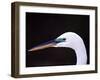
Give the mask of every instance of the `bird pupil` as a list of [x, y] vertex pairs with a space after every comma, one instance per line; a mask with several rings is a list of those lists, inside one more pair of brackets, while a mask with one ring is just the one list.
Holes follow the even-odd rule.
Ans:
[[63, 40], [66, 40], [64, 37]]

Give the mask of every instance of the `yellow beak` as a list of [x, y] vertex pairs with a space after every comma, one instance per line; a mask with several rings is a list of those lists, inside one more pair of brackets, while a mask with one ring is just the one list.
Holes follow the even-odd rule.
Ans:
[[30, 49], [27, 51], [35, 51], [47, 48], [52, 47], [54, 47], [55, 43], [51, 42], [51, 43], [41, 45]]
[[62, 42], [63, 42], [67, 39], [63, 38], [59, 38], [59, 39], [52, 40], [48, 42], [47, 42], [44, 44], [40, 45], [36, 47], [34, 47], [28, 50], [29, 51], [34, 51], [43, 49], [51, 47], [54, 47], [57, 43]]

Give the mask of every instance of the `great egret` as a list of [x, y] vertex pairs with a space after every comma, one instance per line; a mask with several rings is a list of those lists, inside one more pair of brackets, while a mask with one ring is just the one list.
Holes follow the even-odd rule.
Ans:
[[[67, 32], [58, 37], [54, 40], [42, 45], [40, 45], [36, 47], [34, 47], [28, 50], [29, 51], [34, 51], [47, 48], [50, 47], [60, 47], [73, 48], [71, 49], [75, 50], [77, 59], [76, 65], [83, 65], [87, 63], [87, 57], [86, 48], [84, 43], [81, 37], [75, 33], [73, 32]], [[67, 52], [66, 54], [68, 54]]]

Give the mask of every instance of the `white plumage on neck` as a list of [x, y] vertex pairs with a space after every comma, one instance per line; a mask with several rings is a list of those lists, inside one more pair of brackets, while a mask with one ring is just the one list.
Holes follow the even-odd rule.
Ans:
[[68, 47], [73, 49], [74, 51], [75, 49], [77, 59], [77, 63], [75, 64], [79, 65], [82, 65], [83, 63], [83, 65], [87, 63], [87, 55], [85, 45], [81, 37], [75, 33], [73, 32], [67, 32], [63, 34], [56, 39], [63, 38], [67, 39], [63, 42], [56, 44], [55, 47]]

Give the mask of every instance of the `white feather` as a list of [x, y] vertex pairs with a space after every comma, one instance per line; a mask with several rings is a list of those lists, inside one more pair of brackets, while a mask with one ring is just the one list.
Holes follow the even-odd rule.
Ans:
[[80, 65], [82, 65], [83, 63], [83, 65], [87, 63], [87, 55], [85, 45], [81, 37], [75, 33], [73, 32], [67, 32], [63, 34], [56, 39], [63, 38], [67, 39], [63, 42], [61, 42], [55, 45], [55, 47], [68, 47], [73, 49], [74, 51], [75, 49], [77, 59], [77, 63], [75, 64]]

